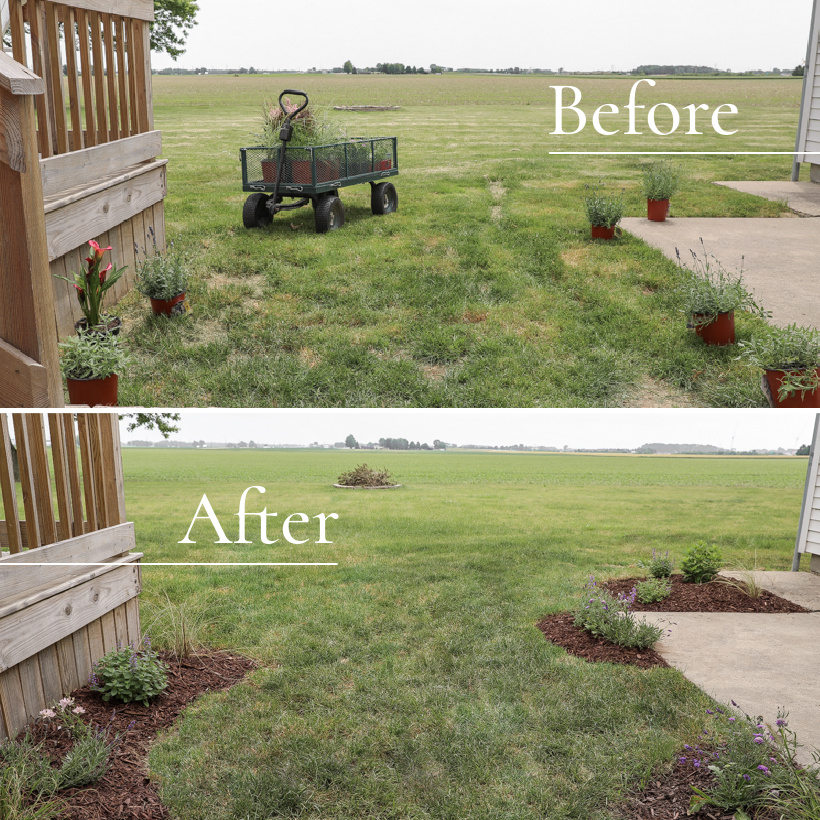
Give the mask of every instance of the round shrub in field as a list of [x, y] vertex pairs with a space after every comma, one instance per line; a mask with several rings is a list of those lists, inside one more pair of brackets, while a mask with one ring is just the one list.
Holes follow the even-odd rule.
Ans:
[[352, 470], [340, 475], [336, 483], [343, 486], [380, 487], [391, 486], [395, 484], [394, 480], [387, 470], [374, 470], [363, 463]]
[[127, 703], [138, 702], [148, 707], [150, 701], [167, 687], [167, 667], [151, 647], [150, 640], [146, 637], [141, 648], [137, 649], [133, 644], [118, 648], [110, 651], [94, 664], [90, 682], [91, 690], [99, 692], [104, 702], [113, 699]]

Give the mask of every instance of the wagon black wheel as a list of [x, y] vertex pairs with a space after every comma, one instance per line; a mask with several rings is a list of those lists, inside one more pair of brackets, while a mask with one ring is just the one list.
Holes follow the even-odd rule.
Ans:
[[338, 197], [331, 195], [323, 196], [316, 206], [315, 211], [315, 225], [316, 233], [323, 233], [340, 228], [344, 224], [345, 218], [344, 206]]
[[252, 193], [246, 200], [243, 209], [243, 223], [244, 227], [249, 228], [262, 227], [270, 225], [272, 221], [272, 216], [267, 207], [267, 203], [270, 198], [268, 195], [261, 193]]
[[378, 215], [388, 214], [396, 211], [398, 207], [398, 197], [397, 192], [393, 184], [389, 182], [382, 182], [372, 186], [371, 193], [371, 209], [373, 214]]

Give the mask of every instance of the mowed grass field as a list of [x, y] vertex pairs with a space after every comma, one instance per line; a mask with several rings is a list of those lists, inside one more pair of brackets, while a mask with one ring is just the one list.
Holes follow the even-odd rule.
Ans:
[[[554, 84], [580, 87], [586, 114], [607, 102], [620, 106], [622, 115], [604, 117], [607, 128], [627, 129], [623, 108], [634, 79], [561, 77], [272, 75], [154, 78], [155, 119], [168, 160], [167, 234], [191, 259], [190, 316], [173, 322], [152, 318], [146, 301], [133, 292], [122, 304], [126, 345], [135, 357], [119, 389], [122, 406], [439, 406], [443, 407], [632, 406], [762, 406], [758, 374], [736, 358], [736, 351], [708, 349], [687, 330], [676, 292], [676, 266], [627, 234], [614, 245], [590, 241], [582, 202], [586, 187], [599, 181], [613, 194], [624, 190], [628, 216], [645, 214], [639, 181], [645, 156], [550, 156], [552, 150], [792, 151], [802, 84], [797, 80], [659, 80], [654, 90], [643, 84], [637, 95], [640, 104], [670, 103], [682, 111], [687, 104], [736, 104], [740, 113], [721, 122], [739, 132], [730, 138], [714, 135], [708, 117], [699, 121], [703, 136], [685, 135], [686, 122], [674, 136], [656, 137], [648, 131], [645, 109], [637, 121], [645, 136], [599, 136], [590, 125], [578, 136], [550, 136], [554, 120]], [[327, 235], [314, 235], [312, 208], [279, 215], [268, 229], [243, 228], [239, 147], [256, 144], [263, 102], [294, 86], [303, 88], [317, 105], [394, 104], [400, 111], [337, 114], [350, 135], [399, 137], [399, 211], [385, 218], [370, 215], [369, 185], [343, 189], [347, 225]], [[676, 216], [779, 216], [784, 206], [710, 184], [713, 180], [789, 178], [790, 156], [681, 156], [683, 188], [672, 204]], [[739, 338], [748, 338], [759, 320], [739, 318]], [[725, 260], [726, 268], [738, 269], [741, 260]]]
[[[363, 453], [315, 451], [165, 451], [123, 450], [127, 507], [145, 561], [337, 561], [336, 567], [143, 569], [142, 622], [158, 642], [173, 608], [188, 619], [189, 633], [210, 646], [247, 652], [263, 665], [248, 681], [227, 693], [208, 695], [187, 710], [179, 725], [152, 748], [149, 767], [175, 820], [266, 820], [273, 817], [487, 818], [610, 818], [623, 795], [702, 732], [707, 698], [677, 672], [586, 663], [547, 643], [534, 624], [545, 614], [568, 609], [588, 576], [632, 576], [655, 547], [679, 558], [699, 538], [716, 543], [729, 561], [786, 570], [790, 565], [806, 466], [803, 458], [674, 458], [482, 453], [366, 453], [369, 464], [389, 469], [404, 488], [385, 492], [342, 491], [331, 486], [339, 473], [361, 462]], [[248, 518], [247, 544], [217, 545], [209, 521], [198, 521], [190, 534], [196, 545], [179, 545], [206, 493], [229, 538], [236, 541], [238, 497], [252, 484], [267, 490], [248, 493], [248, 512], [277, 512], [267, 532], [274, 545], [261, 545], [258, 519]], [[316, 521], [293, 529], [305, 545], [289, 546], [281, 537], [281, 520], [295, 512], [340, 515], [326, 529], [332, 544], [318, 545]]]

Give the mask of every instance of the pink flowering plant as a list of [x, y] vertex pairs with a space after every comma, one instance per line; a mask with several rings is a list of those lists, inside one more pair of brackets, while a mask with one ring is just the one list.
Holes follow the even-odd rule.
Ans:
[[88, 243], [91, 249], [90, 255], [86, 259], [86, 267], [83, 271], [74, 274], [72, 278], [60, 276], [55, 277], [71, 283], [76, 291], [78, 300], [86, 320], [88, 329], [97, 328], [103, 324], [103, 319], [101, 313], [102, 305], [106, 292], [120, 279], [127, 268], [115, 268], [110, 262], [106, 267], [102, 266], [104, 253], [112, 250], [111, 246], [103, 249], [96, 241], [92, 240]]
[[632, 608], [638, 592], [634, 586], [629, 594], [620, 593], [616, 596], [598, 586], [594, 576], [590, 576], [582, 595], [573, 612], [575, 625], [583, 628], [596, 637], [600, 637], [622, 646], [642, 649], [651, 647], [661, 638], [665, 629], [636, 619]]
[[121, 701], [125, 703], [138, 702], [146, 706], [168, 686], [167, 667], [151, 647], [150, 639], [146, 636], [140, 649], [133, 643], [110, 651], [94, 664], [90, 682], [91, 691], [99, 692], [104, 702], [112, 699]]
[[84, 720], [85, 709], [75, 703], [74, 698], [64, 697], [57, 703], [39, 713], [41, 720], [59, 730], [67, 731], [73, 742], [71, 750], [65, 755], [58, 765], [53, 765], [44, 748], [44, 742], [34, 743], [29, 729], [21, 740], [7, 740], [0, 745], [0, 756], [10, 768], [15, 771], [25, 791], [38, 797], [49, 796], [60, 790], [94, 783], [105, 773], [111, 754], [121, 742], [121, 736], [117, 734], [112, 737], [110, 730], [115, 714], [113, 713], [107, 726], [91, 725]]

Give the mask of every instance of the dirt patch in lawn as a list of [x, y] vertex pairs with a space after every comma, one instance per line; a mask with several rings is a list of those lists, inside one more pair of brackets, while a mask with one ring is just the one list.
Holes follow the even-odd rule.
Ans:
[[[703, 612], [726, 613], [801, 613], [810, 611], [803, 607], [765, 590], [755, 599], [733, 585], [714, 580], [704, 584], [685, 583], [681, 574], [671, 576], [672, 588], [670, 596], [660, 601], [650, 604], [643, 604], [636, 600], [632, 608], [634, 611], [655, 612]], [[644, 578], [615, 579], [601, 585], [613, 594], [627, 593]]]
[[[108, 770], [93, 786], [61, 790], [55, 797], [66, 805], [60, 816], [61, 820], [108, 820], [112, 818], [135, 820], [165, 820], [169, 815], [154, 785], [147, 777], [147, 754], [159, 731], [171, 727], [186, 706], [204, 693], [228, 689], [241, 680], [257, 665], [249, 659], [224, 652], [201, 654], [180, 662], [168, 653], [159, 653], [169, 667], [167, 689], [150, 705], [105, 703], [86, 686], [72, 693], [76, 703], [86, 710], [85, 720], [105, 727], [111, 721], [111, 736], [119, 733], [122, 739], [111, 758]], [[57, 730], [57, 721], [39, 721], [32, 731], [34, 742], [44, 741], [43, 750], [57, 764], [69, 750], [71, 743], [65, 730]]]

